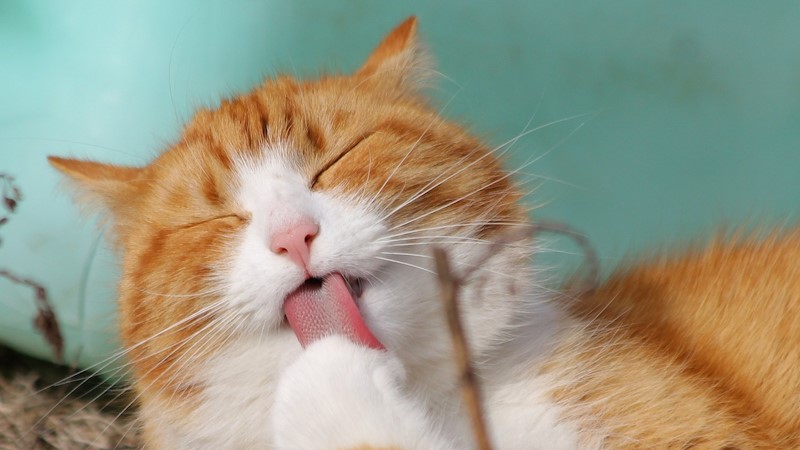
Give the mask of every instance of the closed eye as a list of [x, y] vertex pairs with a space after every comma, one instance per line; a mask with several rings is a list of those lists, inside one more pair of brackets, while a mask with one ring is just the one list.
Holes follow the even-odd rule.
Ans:
[[361, 144], [374, 134], [374, 132], [368, 132], [368, 133], [360, 135], [349, 145], [333, 159], [324, 165], [314, 176], [311, 181], [310, 187], [314, 188], [318, 182], [320, 177], [328, 170], [338, 162], [346, 155], [351, 151]]
[[243, 214], [237, 214], [231, 213], [217, 216], [188, 223], [176, 227], [176, 229], [185, 229], [192, 228], [205, 225], [216, 221], [221, 220], [232, 218], [236, 218], [243, 223], [250, 219]]

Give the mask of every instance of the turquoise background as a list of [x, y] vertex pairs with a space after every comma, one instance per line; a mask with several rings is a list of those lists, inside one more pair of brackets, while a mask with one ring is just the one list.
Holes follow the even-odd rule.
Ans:
[[[519, 140], [508, 167], [518, 167], [532, 157], [537, 161], [523, 170], [538, 217], [563, 221], [587, 233], [599, 252], [606, 271], [625, 256], [672, 241], [687, 242], [725, 224], [792, 224], [800, 214], [800, 2], [792, 0], [753, 1], [471, 1], [343, 2], [321, 1], [69, 1], [1, 0], [0, 5], [0, 170], [15, 175], [25, 196], [18, 213], [0, 231], [0, 265], [47, 285], [67, 338], [66, 361], [84, 365], [100, 360], [114, 348], [113, 300], [118, 264], [93, 222], [82, 218], [44, 159], [47, 154], [92, 158], [118, 163], [143, 164], [177, 138], [180, 127], [198, 106], [216, 104], [219, 97], [245, 91], [276, 71], [312, 75], [322, 70], [353, 70], [390, 28], [412, 13], [419, 16], [421, 32], [444, 75], [434, 92], [446, 115], [463, 121], [494, 144], [502, 143], [526, 129], [584, 113], [589, 116], [558, 123]], [[49, 357], [49, 351], [32, 327], [33, 294], [0, 279], [0, 340], [32, 354]], [[582, 260], [566, 242], [554, 242], [554, 248], [567, 254], [562, 262], [572, 267]]]

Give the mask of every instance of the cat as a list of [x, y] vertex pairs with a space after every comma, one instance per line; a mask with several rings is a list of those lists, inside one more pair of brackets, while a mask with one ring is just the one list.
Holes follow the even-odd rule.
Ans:
[[522, 192], [499, 162], [498, 153], [434, 110], [422, 94], [432, 70], [412, 16], [389, 33], [354, 74], [300, 81], [283, 75], [193, 118], [177, 143], [145, 167], [126, 167], [52, 156], [48, 160], [77, 187], [81, 203], [99, 206], [108, 216], [123, 266], [119, 287], [120, 333], [132, 367], [146, 449], [469, 449], [476, 445], [458, 393], [459, 384], [431, 252], [435, 246], [446, 250], [456, 275], [465, 276], [459, 292], [462, 319], [481, 390], [490, 440], [497, 449], [634, 448], [798, 448], [800, 434], [800, 230], [776, 231], [765, 236], [718, 238], [705, 247], [653, 257], [620, 269], [592, 291], [573, 296], [544, 287], [532, 259], [539, 249], [533, 235], [502, 244], [505, 232], [530, 223]]

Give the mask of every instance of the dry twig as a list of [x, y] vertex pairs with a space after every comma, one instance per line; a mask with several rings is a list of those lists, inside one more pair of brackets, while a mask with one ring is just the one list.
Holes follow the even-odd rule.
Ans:
[[533, 225], [512, 227], [491, 243], [485, 253], [460, 276], [456, 276], [451, 269], [450, 262], [446, 251], [441, 248], [433, 248], [433, 254], [444, 308], [451, 334], [455, 361], [457, 366], [463, 402], [469, 416], [478, 450], [488, 450], [492, 448], [484, 417], [479, 383], [471, 362], [468, 346], [459, 311], [459, 291], [468, 278], [505, 245], [530, 238], [537, 232], [551, 232], [565, 235], [575, 240], [584, 252], [586, 260], [585, 267], [585, 286], [582, 293], [594, 291], [599, 280], [599, 265], [595, 251], [585, 236], [565, 224], [554, 222], [539, 222]]
[[596, 252], [586, 236], [568, 225], [560, 222], [552, 221], [539, 221], [531, 225], [531, 230], [535, 233], [547, 232], [564, 235], [574, 240], [584, 253], [583, 276], [581, 289], [577, 289], [575, 295], [579, 296], [588, 294], [594, 291], [598, 286], [600, 279], [600, 275], [599, 260]]
[[[36, 303], [37, 313], [34, 319], [34, 326], [43, 336], [52, 349], [56, 362], [61, 362], [63, 355], [63, 337], [61, 333], [57, 317], [48, 299], [47, 292], [44, 286], [29, 278], [19, 276], [6, 269], [0, 269], [0, 276], [5, 278], [17, 284], [28, 286], [34, 290]], [[21, 192], [14, 182], [14, 178], [10, 174], [0, 173], [0, 196], [2, 196], [2, 212], [0, 212], [0, 226], [7, 223], [11, 214], [15, 213], [18, 205], [22, 198]]]
[[464, 403], [470, 418], [477, 445], [480, 450], [492, 450], [482, 411], [482, 402], [476, 376], [470, 362], [469, 351], [461, 323], [458, 305], [458, 291], [461, 283], [451, 272], [448, 258], [446, 252], [440, 248], [434, 248], [434, 256], [446, 314], [453, 341], [454, 354], [460, 377], [462, 396]]
[[28, 278], [22, 278], [14, 274], [7, 270], [0, 269], [0, 277], [3, 277], [17, 284], [25, 285], [33, 289], [35, 294], [37, 313], [34, 319], [34, 326], [43, 336], [52, 349], [54, 356], [56, 362], [62, 362], [63, 354], [63, 339], [56, 315], [48, 299], [46, 289], [40, 284]]

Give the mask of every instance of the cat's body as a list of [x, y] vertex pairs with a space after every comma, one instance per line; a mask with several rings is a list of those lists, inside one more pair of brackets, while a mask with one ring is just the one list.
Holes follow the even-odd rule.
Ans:
[[[507, 230], [528, 221], [519, 192], [491, 150], [430, 110], [416, 89], [425, 70], [412, 19], [394, 30], [355, 75], [301, 82], [281, 77], [212, 111], [200, 112], [177, 145], [143, 169], [125, 168], [54, 158], [50, 161], [82, 186], [84, 193], [110, 210], [123, 262], [120, 302], [122, 338], [128, 350], [149, 448], [471, 448], [473, 438], [463, 411], [430, 251], [434, 244], [447, 250], [457, 273], [472, 272], [461, 291], [463, 318], [481, 385], [491, 437], [497, 448], [685, 448], [765, 448], [800, 445], [800, 262], [800, 237], [797, 232], [759, 242], [742, 239], [622, 271], [592, 293], [574, 298], [544, 289], [529, 261], [536, 249], [532, 238], [492, 247]], [[387, 350], [367, 348], [338, 335], [320, 339], [303, 350], [284, 318], [283, 302], [311, 277], [329, 280], [342, 276], [367, 325]]]

